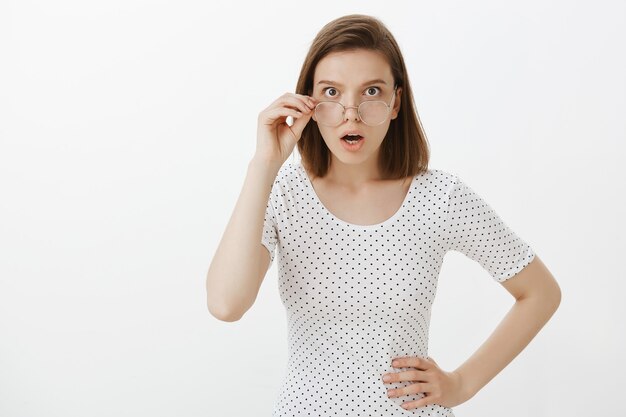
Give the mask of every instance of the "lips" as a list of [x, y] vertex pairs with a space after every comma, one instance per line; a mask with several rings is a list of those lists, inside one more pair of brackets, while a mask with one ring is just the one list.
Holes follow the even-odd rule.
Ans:
[[346, 135], [342, 137], [342, 139], [347, 140], [356, 140], [364, 138], [360, 135], [356, 136], [350, 135]]
[[[347, 130], [341, 133], [340, 139], [341, 138], [343, 138], [344, 139], [348, 137], [348, 135], [357, 135], [362, 138], [363, 137], [363, 133], [361, 131], [354, 129], [350, 130]], [[355, 139], [359, 139], [356, 136], [352, 138]]]

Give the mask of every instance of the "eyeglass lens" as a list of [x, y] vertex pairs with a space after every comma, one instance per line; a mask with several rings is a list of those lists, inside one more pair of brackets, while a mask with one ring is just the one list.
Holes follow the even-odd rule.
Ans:
[[[387, 118], [389, 107], [382, 101], [365, 101], [360, 104], [359, 108], [361, 120], [368, 125], [377, 125], [383, 123]], [[342, 121], [344, 108], [340, 103], [334, 102], [322, 102], [318, 104], [316, 111], [316, 115], [318, 122], [326, 125], [335, 126], [339, 125]]]

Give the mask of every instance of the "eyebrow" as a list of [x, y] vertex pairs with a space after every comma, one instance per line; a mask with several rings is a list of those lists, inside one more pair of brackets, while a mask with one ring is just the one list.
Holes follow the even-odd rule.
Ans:
[[[385, 81], [381, 79], [373, 79], [362, 84], [361, 86], [363, 86], [371, 84], [383, 84], [387, 85], [386, 81]], [[322, 84], [334, 85], [342, 87], [344, 86], [340, 83], [334, 81], [328, 80], [320, 80], [317, 85]]]

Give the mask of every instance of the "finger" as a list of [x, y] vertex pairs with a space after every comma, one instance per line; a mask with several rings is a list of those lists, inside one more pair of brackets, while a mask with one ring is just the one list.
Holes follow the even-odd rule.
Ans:
[[268, 107], [274, 106], [282, 100], [286, 99], [287, 98], [296, 98], [300, 99], [305, 103], [306, 103], [310, 104], [314, 106], [318, 103], [318, 100], [312, 96], [295, 93], [287, 92], [282, 95], [273, 101]]
[[291, 133], [296, 141], [298, 140], [298, 136], [296, 136], [296, 135], [293, 131], [289, 125], [287, 125], [288, 128]]
[[425, 371], [419, 370], [410, 370], [408, 371], [404, 371], [387, 374], [385, 375], [389, 375], [389, 380], [384, 382], [390, 383], [395, 382], [411, 381], [422, 382], [428, 382], [427, 374], [428, 375]]
[[406, 402], [401, 404], [402, 408], [407, 409], [405, 410], [418, 408], [423, 407], [430, 404], [435, 404], [435, 402], [432, 396], [427, 396], [415, 401]]
[[262, 119], [264, 122], [264, 124], [271, 125], [279, 118], [284, 117], [291, 116], [295, 118], [302, 116], [302, 113], [296, 110], [288, 108], [282, 107], [279, 107], [269, 110], [261, 114]]
[[425, 358], [417, 357], [404, 357], [402, 358], [397, 358], [393, 360], [392, 366], [400, 368], [403, 367], [414, 367], [420, 369], [426, 370], [432, 368], [433, 364]]
[[315, 106], [318, 102], [314, 97], [306, 95], [299, 94], [295, 93], [294, 95], [301, 98], [306, 102], [307, 102], [311, 105]]
[[315, 106], [310, 100], [292, 96], [284, 96], [275, 104], [279, 106], [283, 106], [292, 107], [298, 109], [303, 113], [307, 113], [313, 110]]
[[422, 393], [429, 394], [433, 392], [434, 388], [434, 384], [426, 382], [421, 382], [419, 383], [411, 384], [407, 386], [402, 388], [402, 395], [409, 395], [413, 394]]
[[407, 386], [388, 391], [388, 397], [397, 397], [414, 394], [421, 393], [431, 393], [433, 389], [433, 384], [428, 383], [424, 382], [418, 382], [420, 383], [411, 384]]
[[296, 117], [291, 127], [292, 132], [296, 138], [296, 140], [300, 140], [297, 138], [300, 138], [304, 129], [310, 120], [311, 116], [312, 118], [312, 113], [308, 113], [310, 114], [303, 114], [297, 118]]

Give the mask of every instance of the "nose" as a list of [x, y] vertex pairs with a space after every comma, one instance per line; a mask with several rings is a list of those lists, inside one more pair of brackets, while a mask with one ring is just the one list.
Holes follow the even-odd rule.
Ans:
[[359, 106], [345, 106], [345, 112], [344, 116], [345, 120], [359, 120], [358, 107]]

